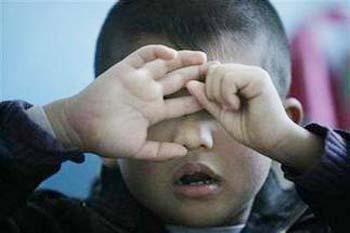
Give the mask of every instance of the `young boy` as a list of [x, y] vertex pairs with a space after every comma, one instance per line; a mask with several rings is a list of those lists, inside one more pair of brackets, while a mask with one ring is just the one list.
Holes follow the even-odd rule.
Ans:
[[[290, 63], [286, 36], [277, 14], [267, 1], [188, 1], [164, 0], [159, 2], [140, 0], [136, 1], [119, 1], [109, 14], [101, 31], [96, 52], [96, 72], [98, 79], [76, 96], [57, 101], [40, 108], [21, 102], [6, 102], [1, 104], [1, 137], [0, 158], [1, 200], [0, 223], [5, 232], [260, 232], [346, 232], [349, 206], [349, 135], [312, 125], [307, 130], [297, 125], [302, 119], [302, 109], [298, 101], [287, 96], [290, 81]], [[101, 187], [86, 201], [73, 200], [53, 191], [32, 192], [39, 183], [59, 170], [60, 164], [68, 159], [78, 162], [84, 161], [81, 152], [94, 152], [107, 159], [102, 174]], [[316, 216], [298, 199], [293, 189], [282, 190], [274, 173], [270, 172], [271, 158], [283, 164], [288, 177], [295, 182], [300, 194]]]

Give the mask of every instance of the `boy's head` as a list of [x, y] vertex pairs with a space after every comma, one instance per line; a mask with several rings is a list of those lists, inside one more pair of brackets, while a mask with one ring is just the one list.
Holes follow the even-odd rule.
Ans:
[[[95, 71], [96, 77], [136, 49], [147, 44], [164, 44], [177, 49], [201, 50], [207, 53], [209, 60], [218, 60], [223, 63], [240, 63], [260, 66], [269, 72], [280, 95], [284, 99], [288, 92], [290, 81], [290, 60], [287, 39], [282, 25], [276, 12], [268, 1], [260, 0], [160, 0], [121, 0], [110, 11], [98, 38], [95, 62]], [[165, 121], [151, 127], [148, 135], [151, 140], [175, 142], [185, 145], [189, 150], [189, 155], [183, 158], [160, 163], [128, 160], [120, 160], [119, 163], [123, 177], [132, 195], [145, 206], [158, 215], [167, 223], [195, 226], [225, 225], [244, 221], [254, 198], [266, 179], [270, 166], [270, 160], [254, 151], [234, 141], [216, 121], [207, 112], [203, 111], [189, 116]], [[172, 96], [186, 95], [186, 91], [181, 91]]]

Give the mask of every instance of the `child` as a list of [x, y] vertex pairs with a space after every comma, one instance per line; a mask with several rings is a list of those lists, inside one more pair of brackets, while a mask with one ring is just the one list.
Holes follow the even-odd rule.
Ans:
[[[349, 204], [347, 183], [349, 178], [347, 141], [349, 134], [332, 131], [313, 125], [307, 130], [297, 125], [301, 120], [302, 110], [298, 100], [286, 97], [290, 81], [290, 65], [287, 40], [279, 19], [271, 5], [265, 1], [139, 1], [119, 1], [109, 14], [100, 35], [96, 55], [96, 71], [99, 78], [77, 95], [44, 106], [45, 115], [39, 112], [43, 109], [20, 103], [2, 103], [1, 108], [1, 179], [2, 188], [1, 209], [1, 223], [10, 233], [22, 230], [32, 232], [271, 232], [307, 230], [318, 232], [344, 232]], [[115, 163], [107, 160], [102, 176], [102, 187], [87, 201], [77, 201], [53, 192], [32, 193], [35, 187], [44, 179], [58, 171], [60, 164], [67, 159], [82, 161], [80, 151], [96, 153], [105, 158], [117, 158], [122, 178], [127, 188], [121, 183]], [[284, 192], [276, 188], [275, 179], [267, 179], [271, 163], [271, 159], [281, 162], [287, 170], [287, 175], [295, 181], [299, 192], [318, 217], [310, 217], [304, 206], [294, 195], [293, 191]], [[39, 128], [28, 117], [38, 122], [40, 117], [47, 116], [49, 124], [43, 123]], [[218, 62], [207, 63], [207, 57]], [[137, 47], [142, 48], [128, 56]], [[182, 49], [200, 50], [204, 53]], [[29, 108], [25, 114], [23, 108]]]

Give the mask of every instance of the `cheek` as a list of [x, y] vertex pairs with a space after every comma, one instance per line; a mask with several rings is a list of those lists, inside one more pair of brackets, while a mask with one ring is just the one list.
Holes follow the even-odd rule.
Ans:
[[156, 179], [153, 179], [160, 175], [156, 175], [159, 171], [152, 163], [146, 162], [141, 163], [138, 161], [132, 160], [124, 161], [120, 166], [122, 172], [123, 178], [129, 190], [135, 198], [141, 202], [144, 200], [148, 200], [151, 198], [147, 195], [150, 193], [154, 193], [155, 185], [151, 185], [160, 182]]
[[247, 165], [245, 166], [247, 175], [247, 181], [248, 179], [250, 184], [255, 190], [259, 190], [264, 182], [265, 181], [270, 169], [271, 165], [271, 160], [268, 158], [254, 151], [250, 150], [250, 151], [249, 155], [247, 152], [247, 157], [245, 162]]
[[160, 172], [159, 166], [157, 166], [157, 163], [144, 161], [134, 160], [124, 160], [121, 162], [119, 162], [120, 167], [124, 177], [125, 177], [127, 181], [132, 181], [132, 183], [139, 183], [140, 181], [144, 181], [149, 179], [152, 177], [157, 177], [157, 176]]
[[160, 172], [159, 165], [158, 167], [155, 163], [149, 162], [144, 162], [143, 166], [140, 168], [140, 172], [147, 176], [151, 176], [159, 174]]
[[260, 189], [266, 178], [270, 169], [271, 161], [270, 159], [243, 145], [238, 143], [231, 139], [232, 138], [223, 131], [216, 133], [215, 138], [217, 142], [215, 150], [222, 157], [223, 167], [229, 183], [230, 189], [237, 193], [246, 193], [248, 192], [254, 194]]
[[177, 120], [173, 119], [171, 120], [169, 120], [163, 121], [157, 124], [150, 127], [148, 131], [148, 138], [149, 140], [158, 141], [163, 141], [170, 142], [172, 141], [174, 137], [174, 133], [176, 128], [177, 122]]
[[163, 184], [171, 178], [171, 176], [169, 173], [170, 168], [172, 165], [171, 161], [159, 162], [150, 162], [138, 160], [125, 160], [120, 166], [122, 170], [123, 175], [127, 183], [136, 187], [145, 187], [154, 188]]
[[235, 158], [231, 158], [230, 164], [234, 164], [235, 167], [237, 171], [236, 174], [239, 174], [242, 183], [252, 187], [259, 186], [263, 183], [267, 175], [270, 168], [271, 163], [270, 159], [242, 145], [239, 146], [242, 148], [236, 149], [238, 153], [233, 156]]

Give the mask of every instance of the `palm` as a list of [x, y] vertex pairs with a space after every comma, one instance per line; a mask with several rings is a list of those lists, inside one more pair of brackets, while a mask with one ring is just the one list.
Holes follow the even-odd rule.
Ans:
[[147, 141], [147, 134], [148, 127], [162, 120], [177, 117], [195, 112], [201, 109], [194, 97], [182, 97], [164, 100], [164, 96], [175, 92], [182, 88], [187, 80], [198, 79], [205, 70], [202, 65], [205, 61], [204, 53], [185, 51], [176, 52], [164, 46], [146, 46], [135, 52], [105, 72], [94, 82], [76, 97], [73, 112], [77, 113], [74, 119], [73, 127], [84, 143], [84, 148], [106, 157], [122, 157], [161, 160], [185, 154], [186, 150], [183, 146], [173, 143]]

